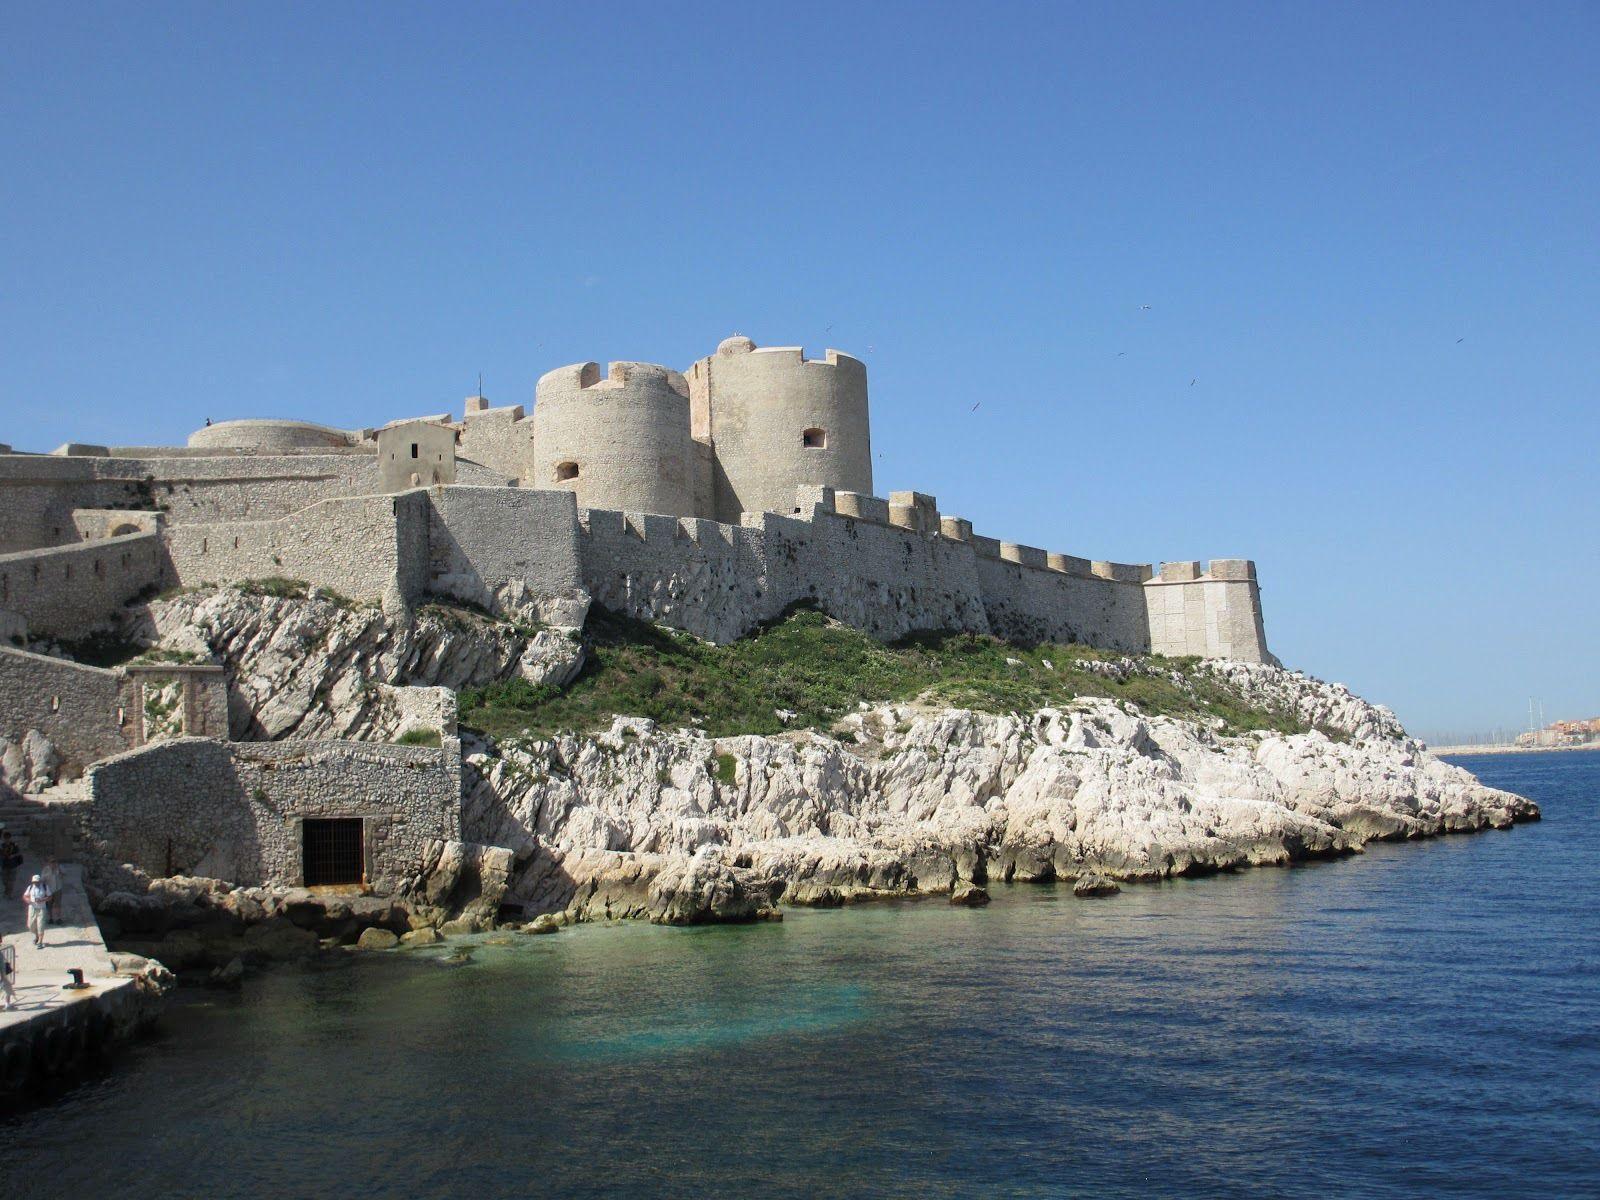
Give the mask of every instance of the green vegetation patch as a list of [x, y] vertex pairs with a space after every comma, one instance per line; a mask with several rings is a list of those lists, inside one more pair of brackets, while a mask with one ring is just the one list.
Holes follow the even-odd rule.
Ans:
[[411, 746], [439, 747], [442, 743], [442, 737], [439, 730], [431, 728], [416, 727], [407, 730], [394, 740], [396, 745]]
[[920, 634], [886, 645], [813, 611], [800, 610], [747, 638], [723, 647], [595, 608], [586, 628], [591, 649], [581, 676], [564, 690], [514, 680], [459, 694], [461, 724], [497, 736], [597, 730], [607, 726], [614, 715], [645, 716], [667, 726], [696, 725], [714, 737], [827, 728], [860, 703], [913, 701], [992, 712], [1024, 712], [1096, 696], [1126, 701], [1149, 714], [1200, 720], [1220, 719], [1227, 734], [1259, 729], [1298, 733], [1306, 728], [1288, 713], [1256, 709], [1199, 668], [1197, 659], [1138, 657], [1133, 670], [1122, 669], [1123, 655], [1076, 645], [1046, 644], [1023, 648], [991, 637], [960, 633]]
[[238, 590], [245, 594], [290, 599], [304, 599], [309, 591], [309, 585], [304, 581], [275, 576], [245, 581], [238, 584]]

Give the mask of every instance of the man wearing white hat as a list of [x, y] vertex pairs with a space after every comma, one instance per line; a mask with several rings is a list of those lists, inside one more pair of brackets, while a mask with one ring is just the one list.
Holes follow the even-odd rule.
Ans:
[[46, 922], [46, 912], [51, 893], [43, 882], [40, 875], [34, 874], [22, 897], [27, 909], [27, 927], [34, 937], [36, 948], [44, 945], [43, 935]]

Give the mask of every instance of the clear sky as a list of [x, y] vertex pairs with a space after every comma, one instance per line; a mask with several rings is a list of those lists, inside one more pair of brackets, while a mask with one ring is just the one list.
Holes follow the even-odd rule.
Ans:
[[1388, 703], [1422, 733], [1522, 725], [1531, 694], [1552, 717], [1600, 714], [1600, 419], [1600, 6], [1591, 4], [621, 5], [352, 4], [46, 5], [0, 7], [0, 441], [45, 450], [65, 441], [174, 442], [208, 418], [279, 414], [353, 426], [459, 407], [480, 373], [493, 403], [530, 403], [537, 375], [564, 362], [628, 358], [685, 366], [735, 330], [766, 344], [837, 345], [869, 364], [878, 491], [917, 487], [988, 535], [1124, 562], [1247, 555], [1259, 562], [1270, 643], [1286, 661]]

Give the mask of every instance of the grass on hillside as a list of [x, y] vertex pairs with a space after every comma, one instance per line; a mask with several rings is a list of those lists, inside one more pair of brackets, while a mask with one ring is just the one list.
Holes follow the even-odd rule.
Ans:
[[[591, 649], [582, 675], [567, 688], [535, 687], [519, 679], [459, 693], [460, 723], [494, 736], [595, 730], [607, 726], [613, 715], [643, 716], [667, 726], [695, 725], [714, 736], [828, 727], [862, 701], [873, 703], [915, 700], [992, 712], [1022, 712], [1095, 695], [1125, 700], [1147, 713], [1195, 719], [1221, 718], [1230, 734], [1260, 728], [1292, 733], [1305, 728], [1287, 713], [1259, 711], [1196, 669], [1197, 659], [1142, 658], [1153, 670], [1119, 680], [1073, 664], [1077, 661], [1117, 661], [1124, 656], [1077, 645], [1014, 646], [991, 637], [960, 633], [920, 634], [886, 645], [812, 611], [799, 610], [752, 636], [726, 646], [711, 645], [673, 631], [595, 609], [586, 627]], [[778, 709], [794, 714], [785, 722]]]

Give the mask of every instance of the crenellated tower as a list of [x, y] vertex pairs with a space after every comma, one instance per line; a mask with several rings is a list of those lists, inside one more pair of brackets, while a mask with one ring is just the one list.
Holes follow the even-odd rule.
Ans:
[[758, 348], [748, 337], [736, 336], [724, 340], [713, 355], [695, 362], [687, 372], [693, 438], [711, 449], [710, 518], [736, 524], [742, 512], [791, 512], [798, 486], [815, 486], [865, 494], [873, 492], [866, 370], [862, 361], [830, 348], [821, 360], [806, 360], [800, 347]]
[[561, 367], [539, 378], [534, 409], [532, 467], [524, 486], [574, 491], [580, 507], [684, 516], [694, 516], [696, 450], [690, 436], [689, 391], [683, 374], [660, 365], [632, 362], [612, 362], [604, 379], [596, 362]]

